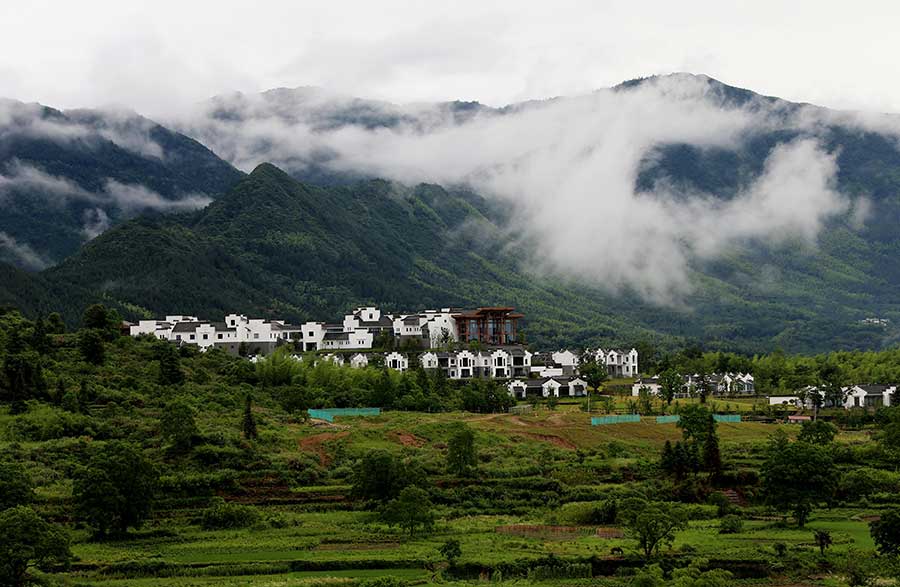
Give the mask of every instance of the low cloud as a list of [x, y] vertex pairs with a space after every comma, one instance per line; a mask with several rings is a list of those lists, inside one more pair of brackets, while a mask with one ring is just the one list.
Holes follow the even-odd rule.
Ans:
[[[426, 182], [468, 186], [509, 206], [512, 236], [528, 243], [535, 254], [528, 266], [593, 283], [614, 291], [631, 290], [656, 303], [676, 304], [691, 291], [690, 270], [694, 262], [712, 259], [755, 241], [775, 246], [790, 242], [812, 247], [826, 222], [848, 212], [857, 221], [865, 216], [865, 203], [856, 208], [836, 189], [837, 157], [815, 138], [816, 126], [829, 122], [814, 110], [758, 97], [735, 97], [704, 76], [676, 75], [647, 80], [625, 89], [603, 90], [585, 96], [528, 103], [500, 110], [474, 106], [402, 106], [345, 98], [310, 89], [220, 98], [178, 124], [245, 171], [268, 160], [300, 176], [313, 165], [339, 172], [385, 177], [409, 183]], [[688, 144], [700, 149], [739, 150], [754, 133], [788, 128], [797, 137], [778, 145], [769, 153], [762, 173], [755, 179], [740, 181], [738, 194], [686, 193], [661, 179], [650, 191], [637, 191], [637, 177], [661, 145]]]
[[121, 148], [145, 157], [161, 159], [165, 157], [164, 149], [153, 139], [152, 134], [157, 124], [130, 111], [118, 108], [108, 108], [100, 110], [74, 110], [63, 112], [34, 103], [29, 104], [0, 98], [0, 141], [20, 136], [49, 139], [57, 142], [80, 141], [86, 145], [99, 144], [104, 141], [112, 142]]
[[48, 267], [50, 263], [41, 255], [28, 245], [24, 243], [20, 243], [14, 238], [5, 232], [0, 232], [0, 260], [31, 270], [37, 271]]
[[144, 211], [181, 212], [203, 208], [213, 200], [204, 194], [185, 193], [178, 199], [168, 199], [143, 185], [122, 183], [113, 179], [107, 179], [100, 191], [86, 190], [71, 180], [49, 174], [33, 166], [14, 159], [0, 175], [0, 204], [7, 198], [20, 197], [43, 200], [49, 206], [61, 208], [72, 202], [87, 204], [91, 207], [82, 212], [83, 233], [89, 241], [109, 228], [112, 218], [133, 216]]

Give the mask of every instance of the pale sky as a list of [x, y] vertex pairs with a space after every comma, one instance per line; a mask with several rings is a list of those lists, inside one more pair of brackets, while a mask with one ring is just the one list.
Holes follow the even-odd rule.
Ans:
[[74, 2], [32, 0], [0, 3], [0, 96], [43, 103], [61, 108], [122, 104], [149, 115], [164, 115], [213, 95], [233, 91], [255, 92], [274, 87], [315, 85], [350, 94], [399, 102], [465, 99], [500, 105], [519, 100], [585, 92], [636, 77], [678, 71], [707, 74], [727, 83], [794, 100], [841, 108], [900, 112], [900, 35], [896, 35], [900, 4], [889, 1], [682, 1], [467, 1], [441, 2], [384, 0], [356, 2], [158, 0], [153, 2], [84, 0]]

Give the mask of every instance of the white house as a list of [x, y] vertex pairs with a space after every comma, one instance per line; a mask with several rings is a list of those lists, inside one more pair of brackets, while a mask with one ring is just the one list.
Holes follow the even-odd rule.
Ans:
[[510, 394], [510, 395], [518, 399], [525, 399], [527, 394], [528, 384], [524, 381], [519, 379], [510, 380], [507, 386]]
[[609, 374], [613, 377], [635, 377], [639, 374], [638, 353], [636, 349], [633, 348], [629, 350], [613, 349], [608, 350], [600, 349], [593, 351], [594, 359], [599, 363], [606, 366]]
[[632, 396], [636, 397], [639, 396], [642, 388], [646, 388], [652, 395], [660, 395], [662, 390], [659, 380], [659, 377], [653, 376], [655, 377], [646, 377], [637, 379], [632, 386]]
[[409, 366], [409, 361], [407, 356], [398, 352], [391, 352], [385, 356], [385, 364], [388, 368], [399, 371], [406, 371]]
[[349, 365], [354, 368], [363, 368], [368, 366], [369, 362], [368, 356], [364, 353], [356, 353], [351, 356]]

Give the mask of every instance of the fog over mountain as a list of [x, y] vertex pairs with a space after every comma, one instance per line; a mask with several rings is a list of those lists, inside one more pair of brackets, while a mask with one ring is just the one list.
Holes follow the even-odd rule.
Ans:
[[[688, 269], [695, 262], [718, 258], [751, 243], [813, 247], [826, 224], [842, 220], [863, 226], [869, 206], [866, 193], [849, 196], [838, 185], [840, 147], [828, 143], [828, 125], [887, 133], [896, 141], [897, 119], [838, 112], [764, 97], [731, 88], [702, 75], [677, 74], [641, 80], [582, 96], [519, 104], [496, 110], [473, 102], [399, 105], [346, 97], [311, 88], [218, 96], [173, 124], [245, 171], [264, 161], [273, 162], [302, 179], [384, 177], [410, 184], [425, 182], [466, 186], [503, 203], [516, 219], [508, 228], [534, 247], [530, 267], [600, 284], [613, 291], [630, 289], [655, 302], [675, 305], [692, 290]], [[733, 169], [734, 180], [717, 191], [678, 182], [664, 172], [642, 182], [658, 165], [667, 145], [684, 145], [703, 153], [740, 152], [756, 138], [774, 133], [785, 133], [762, 155], [760, 169]]]

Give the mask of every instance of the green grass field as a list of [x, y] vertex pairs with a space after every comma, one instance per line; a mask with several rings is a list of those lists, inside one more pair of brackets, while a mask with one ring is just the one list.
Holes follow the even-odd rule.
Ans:
[[[627, 561], [638, 555], [634, 539], [603, 535], [592, 525], [571, 529], [561, 495], [514, 507], [515, 511], [475, 514], [465, 508], [436, 505], [437, 523], [432, 533], [411, 537], [380, 522], [376, 513], [356, 509], [346, 498], [350, 488], [346, 480], [326, 475], [317, 483], [234, 493], [228, 499], [252, 504], [268, 514], [278, 514], [283, 527], [260, 526], [245, 529], [206, 531], [197, 524], [200, 509], [171, 504], [160, 507], [149, 524], [126, 541], [92, 542], [86, 530], [76, 530], [73, 550], [77, 560], [66, 580], [75, 585], [131, 586], [336, 585], [390, 575], [414, 583], [432, 583], [434, 566], [442, 563], [438, 548], [449, 538], [461, 541], [461, 563], [488, 568], [543, 557], [618, 559], [610, 551], [621, 547]], [[556, 410], [540, 409], [528, 415], [388, 412], [378, 417], [339, 418], [335, 423], [304, 422], [259, 408], [260, 418], [267, 421], [268, 437], [277, 459], [312, 458], [326, 471], [347, 467], [345, 463], [368, 449], [379, 448], [416, 458], [440, 468], [451, 424], [463, 421], [477, 432], [482, 484], [546, 476], [590, 496], [636, 484], [648, 462], [656, 458], [664, 441], [680, 439], [680, 430], [673, 424], [656, 425], [651, 419], [632, 424], [590, 426], [590, 417], [575, 405], [562, 405]], [[807, 527], [801, 530], [758, 507], [746, 509], [744, 529], [738, 534], [719, 535], [717, 519], [695, 519], [678, 536], [668, 553], [690, 552], [692, 556], [715, 560], [770, 565], [777, 562], [773, 544], [784, 543], [790, 557], [817, 557], [812, 529], [830, 530], [834, 543], [828, 555], [841, 558], [849, 551], [872, 552], [873, 546], [865, 517], [874, 512], [867, 508], [817, 509]], [[741, 465], [758, 462], [758, 449], [779, 428], [793, 435], [796, 426], [758, 423], [720, 424], [718, 428], [726, 461]], [[46, 499], [66, 499], [67, 486], [50, 483], [39, 489]], [[845, 433], [838, 440], [850, 443], [865, 441], [865, 434]], [[211, 414], [204, 426], [220, 425]], [[542, 530], [560, 525], [566, 527], [556, 533]], [[521, 531], [500, 531], [507, 527], [528, 527]]]

